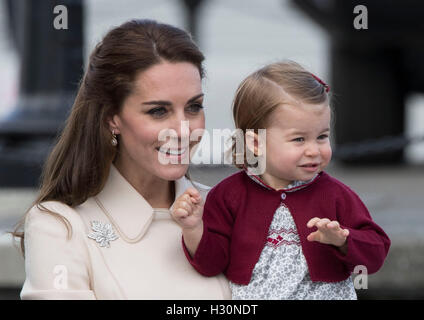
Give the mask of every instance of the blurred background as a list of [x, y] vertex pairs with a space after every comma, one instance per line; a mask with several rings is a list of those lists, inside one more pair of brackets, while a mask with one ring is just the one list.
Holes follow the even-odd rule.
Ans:
[[[206, 128], [212, 136], [212, 129], [234, 128], [231, 113], [231, 102], [238, 84], [250, 73], [263, 65], [283, 59], [293, 59], [330, 84], [335, 115], [333, 140], [334, 160], [327, 171], [354, 189], [367, 205], [374, 219], [388, 234], [392, 241], [392, 246], [385, 264], [377, 274], [368, 276], [368, 289], [357, 290], [359, 299], [424, 299], [424, 146], [424, 2], [417, 0], [358, 1], [350, 0], [132, 0], [117, 1], [109, 0], [0, 0], [0, 299], [18, 299], [25, 276], [23, 259], [6, 231], [10, 231], [35, 199], [41, 167], [56, 135], [62, 126], [71, 105], [90, 52], [109, 29], [133, 18], [148, 18], [171, 24], [190, 31], [206, 57], [204, 88], [205, 96]], [[212, 148], [210, 164], [191, 165], [190, 172], [194, 179], [211, 186], [237, 170], [221, 164], [223, 149], [217, 144]], [[53, 8], [63, 4], [68, 10], [68, 29], [55, 30]], [[353, 11], [357, 5], [365, 6], [366, 11]]]

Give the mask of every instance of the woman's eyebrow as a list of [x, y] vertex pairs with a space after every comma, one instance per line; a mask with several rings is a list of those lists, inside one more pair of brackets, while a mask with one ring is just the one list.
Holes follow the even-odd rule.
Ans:
[[[169, 101], [161, 100], [152, 100], [154, 101], [149, 101], [141, 103], [144, 105], [161, 105], [170, 106], [173, 104]], [[200, 94], [195, 96], [191, 98], [186, 102], [189, 103], [190, 103], [195, 101], [205, 95], [202, 93]]]
[[190, 103], [195, 101], [201, 97], [205, 96], [204, 95], [204, 93], [200, 93], [202, 94], [199, 94], [193, 97], [186, 102], [189, 103]]
[[169, 106], [173, 104], [172, 103], [168, 101], [160, 100], [156, 100], [158, 101], [150, 101], [144, 102], [141, 104], [146, 105], [165, 105]]

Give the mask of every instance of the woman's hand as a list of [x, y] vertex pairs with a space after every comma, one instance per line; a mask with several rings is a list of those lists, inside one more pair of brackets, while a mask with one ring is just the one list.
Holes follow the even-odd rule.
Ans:
[[200, 194], [197, 189], [192, 188], [188, 188], [176, 201], [174, 205], [173, 209], [171, 213], [174, 219], [182, 228], [187, 230], [196, 228], [201, 224], [202, 220], [203, 208], [203, 204], [202, 199]]
[[321, 219], [316, 217], [309, 220], [306, 227], [311, 228], [315, 226], [319, 229], [318, 230], [309, 234], [307, 238], [308, 241], [315, 241], [326, 244], [330, 244], [338, 247], [345, 254], [347, 250], [347, 238], [349, 234], [349, 229], [342, 229], [337, 221], [331, 221], [326, 218]]

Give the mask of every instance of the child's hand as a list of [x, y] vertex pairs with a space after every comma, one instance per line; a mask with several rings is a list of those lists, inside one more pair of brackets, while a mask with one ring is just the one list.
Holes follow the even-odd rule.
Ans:
[[308, 241], [317, 241], [321, 243], [333, 245], [339, 247], [343, 247], [346, 243], [347, 236], [349, 235], [349, 229], [342, 229], [337, 221], [331, 221], [326, 218], [321, 219], [316, 217], [310, 220], [307, 224], [307, 228], [311, 228], [315, 226], [319, 229], [318, 230], [309, 234], [307, 238]]
[[203, 205], [202, 200], [200, 194], [197, 189], [192, 188], [188, 188], [176, 201], [173, 208], [171, 214], [174, 219], [182, 228], [187, 230], [194, 229], [202, 224]]

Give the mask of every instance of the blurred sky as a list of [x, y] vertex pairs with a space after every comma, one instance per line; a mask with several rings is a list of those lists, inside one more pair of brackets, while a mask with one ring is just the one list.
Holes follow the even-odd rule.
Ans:
[[[324, 79], [328, 79], [328, 38], [325, 32], [297, 10], [292, 8], [288, 0], [210, 0], [204, 2], [199, 12], [199, 46], [205, 55], [206, 78], [204, 82], [206, 122], [206, 128], [212, 136], [212, 129], [234, 128], [231, 113], [231, 103], [238, 84], [250, 73], [265, 64], [282, 59], [291, 59], [300, 63], [309, 70]], [[108, 30], [132, 18], [150, 18], [185, 28], [185, 16], [179, 0], [126, 0], [122, 1], [108, 0], [86, 0], [85, 49], [86, 62], [90, 52]], [[18, 66], [17, 58], [8, 43], [4, 25], [4, 3], [0, 1], [0, 117], [10, 111], [17, 96]], [[407, 134], [424, 135], [424, 97], [419, 94], [408, 99]], [[407, 154], [411, 162], [424, 162], [424, 143], [409, 147]], [[221, 157], [218, 149], [213, 152], [218, 161]]]

